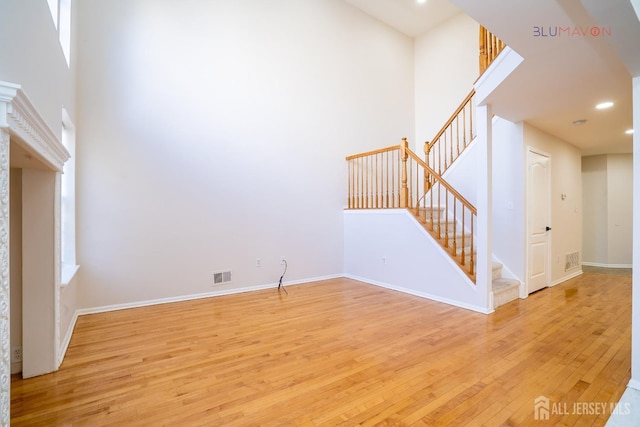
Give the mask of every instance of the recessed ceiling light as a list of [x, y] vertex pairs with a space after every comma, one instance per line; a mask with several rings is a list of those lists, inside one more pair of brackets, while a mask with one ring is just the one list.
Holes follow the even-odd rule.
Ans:
[[634, 134], [634, 129], [629, 129], [625, 131], [625, 134], [631, 135]]
[[585, 124], [588, 121], [585, 119], [580, 119], [572, 121], [573, 125], [578, 126]]
[[427, 2], [427, 0], [417, 0], [418, 5], [419, 4], [423, 4]]
[[615, 104], [613, 102], [609, 101], [605, 102], [603, 102], [596, 105], [596, 109], [606, 109], [611, 107]]

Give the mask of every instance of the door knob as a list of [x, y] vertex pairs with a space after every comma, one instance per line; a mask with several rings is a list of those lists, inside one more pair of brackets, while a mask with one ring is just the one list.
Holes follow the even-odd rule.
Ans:
[[548, 226], [546, 226], [546, 231], [548, 231], [552, 230], [552, 228]]

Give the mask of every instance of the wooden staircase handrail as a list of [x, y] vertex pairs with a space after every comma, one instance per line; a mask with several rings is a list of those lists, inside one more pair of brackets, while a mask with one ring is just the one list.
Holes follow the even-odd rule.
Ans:
[[475, 94], [475, 89], [472, 89], [470, 93], [468, 94], [455, 111], [446, 122], [431, 141], [425, 143], [425, 151], [430, 151], [431, 149], [444, 133], [451, 125], [456, 118], [465, 107], [468, 104]]
[[393, 145], [395, 146], [391, 146], [366, 152], [358, 154], [348, 156], [345, 158], [347, 161], [359, 158], [370, 156], [387, 152], [401, 149], [401, 145]]
[[472, 213], [477, 216], [477, 211], [476, 207], [472, 204], [457, 191], [446, 181], [437, 173], [422, 160], [412, 151], [408, 149], [408, 154], [415, 162], [421, 166], [441, 184], [444, 187], [457, 199]]

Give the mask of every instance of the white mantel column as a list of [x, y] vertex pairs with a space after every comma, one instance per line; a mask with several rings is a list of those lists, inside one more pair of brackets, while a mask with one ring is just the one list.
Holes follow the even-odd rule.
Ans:
[[10, 421], [10, 377], [11, 373], [10, 362], [10, 306], [9, 283], [9, 178], [10, 161], [9, 156], [10, 137], [4, 128], [0, 127], [0, 334], [1, 338], [0, 351], [0, 425], [9, 427]]
[[23, 377], [27, 378], [55, 371], [58, 367], [57, 336], [58, 321], [59, 279], [60, 260], [59, 255], [59, 205], [56, 201], [58, 195], [56, 190], [59, 186], [59, 172], [35, 169], [22, 169], [22, 239], [23, 261], [22, 272], [23, 354]]

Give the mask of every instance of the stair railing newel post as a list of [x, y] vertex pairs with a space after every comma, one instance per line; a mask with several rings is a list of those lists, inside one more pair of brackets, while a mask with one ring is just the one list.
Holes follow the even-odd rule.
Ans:
[[408, 208], [408, 198], [407, 173], [408, 145], [407, 138], [402, 138], [400, 150], [401, 160], [401, 180], [400, 203], [400, 208]]

